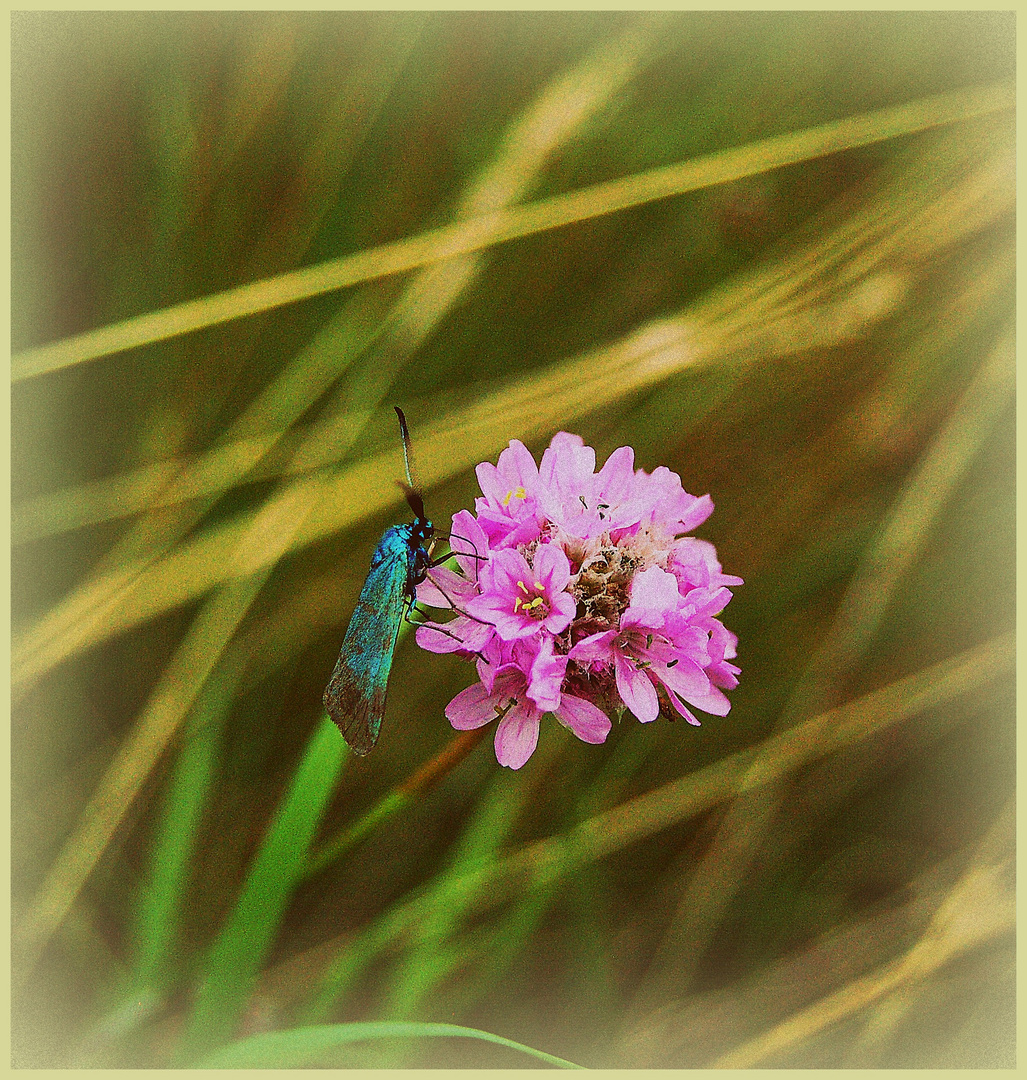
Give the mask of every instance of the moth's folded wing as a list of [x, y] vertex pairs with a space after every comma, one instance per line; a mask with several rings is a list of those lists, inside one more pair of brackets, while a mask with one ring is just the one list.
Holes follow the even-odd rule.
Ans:
[[362, 590], [345, 636], [337, 663], [324, 693], [324, 706], [354, 752], [362, 756], [370, 751], [377, 740], [385, 709], [387, 686], [404, 605], [408, 570], [402, 557], [381, 562], [370, 572]]

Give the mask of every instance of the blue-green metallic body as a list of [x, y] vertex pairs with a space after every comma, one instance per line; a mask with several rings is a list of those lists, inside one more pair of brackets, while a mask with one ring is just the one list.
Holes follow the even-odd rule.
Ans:
[[324, 694], [325, 708], [354, 752], [359, 755], [368, 754], [377, 740], [385, 708], [388, 681], [400, 624], [407, 602], [413, 600], [415, 587], [425, 578], [430, 561], [425, 544], [434, 533], [431, 522], [419, 517], [414, 523], [393, 526], [384, 533], [375, 551], [368, 574], [349, 624], [335, 668]]

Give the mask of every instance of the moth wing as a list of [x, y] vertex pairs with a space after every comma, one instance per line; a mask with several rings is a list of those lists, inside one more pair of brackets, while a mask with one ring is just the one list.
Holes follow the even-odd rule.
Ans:
[[324, 707], [354, 752], [362, 757], [371, 750], [377, 740], [385, 709], [387, 686], [404, 606], [411, 558], [407, 549], [386, 558], [372, 568], [363, 586], [345, 636], [337, 662], [324, 694]]

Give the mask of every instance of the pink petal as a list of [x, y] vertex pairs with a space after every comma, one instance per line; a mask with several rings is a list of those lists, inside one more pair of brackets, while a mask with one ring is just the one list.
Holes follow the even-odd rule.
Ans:
[[457, 694], [446, 707], [445, 714], [454, 728], [458, 730], [471, 730], [485, 725], [495, 718], [497, 701], [495, 697], [489, 693], [481, 683], [476, 683]]
[[500, 508], [507, 491], [505, 481], [496, 466], [489, 462], [483, 462], [476, 466], [475, 472], [482, 492], [492, 509]]
[[503, 546], [512, 532], [518, 528], [518, 523], [499, 511], [490, 508], [487, 500], [477, 499], [475, 503], [478, 523], [486, 534], [490, 548], [495, 550]]
[[461, 639], [469, 652], [477, 653], [482, 651], [495, 635], [494, 627], [489, 624], [461, 616], [446, 625], [447, 629]]
[[477, 587], [470, 581], [448, 568], [440, 566], [431, 569], [427, 578], [417, 586], [416, 595], [418, 602], [437, 608], [452, 609], [477, 594]]
[[691, 586], [709, 586], [712, 577], [720, 568], [715, 556], [715, 550], [712, 544], [698, 538], [689, 536], [680, 538], [672, 547], [672, 554], [670, 568], [679, 580]]
[[490, 693], [493, 693], [496, 679], [503, 666], [509, 662], [509, 646], [494, 635], [489, 642], [479, 650], [481, 654], [476, 662], [476, 666], [480, 680]]
[[711, 684], [706, 693], [689, 695], [686, 699], [688, 703], [710, 714], [721, 716], [728, 714], [731, 707], [729, 699], [723, 694], [721, 690]]
[[623, 530], [632, 529], [637, 533], [637, 527], [648, 510], [647, 504], [642, 500], [631, 500], [620, 503], [613, 503], [609, 508], [602, 511], [604, 525], [612, 534], [617, 530], [620, 536], [624, 535]]
[[543, 713], [556, 710], [561, 700], [561, 687], [566, 671], [568, 660], [567, 655], [555, 656], [552, 638], [544, 639], [530, 670], [527, 695]]
[[706, 669], [706, 673], [712, 685], [722, 689], [734, 689], [738, 684], [737, 676], [741, 669], [724, 660], [712, 664]]
[[513, 597], [520, 595], [517, 586], [518, 581], [530, 582], [532, 573], [521, 552], [508, 548], [494, 552], [482, 574], [482, 590], [509, 595], [511, 609], [513, 605]]
[[593, 448], [585, 446], [583, 440], [580, 436], [561, 431], [554, 435], [548, 448], [544, 451], [539, 469], [539, 476], [542, 484], [564, 495], [573, 494], [573, 490], [582, 486], [584, 480], [592, 475], [595, 465], [595, 452]]
[[738, 640], [736, 635], [727, 629], [718, 620], [711, 620], [711, 628], [710, 651], [712, 656], [718, 654], [724, 659], [733, 659], [737, 654], [737, 646]]
[[539, 734], [539, 725], [540, 713], [530, 703], [524, 702], [512, 708], [500, 722], [497, 728], [495, 738], [495, 748], [498, 764], [517, 770], [524, 765], [536, 748]]
[[[712, 590], [694, 590], [688, 595], [687, 600], [694, 605], [693, 611], [695, 616], [713, 616], [720, 613], [732, 598], [731, 592], [725, 588], [719, 588]], [[694, 598], [695, 593], [700, 594]]]
[[545, 585], [547, 594], [552, 596], [565, 590], [571, 578], [571, 568], [566, 553], [558, 543], [541, 544], [536, 550], [533, 563], [534, 580]]
[[709, 678], [691, 659], [682, 658], [674, 667], [657, 667], [654, 672], [661, 681], [672, 690], [693, 704], [699, 705], [696, 699], [706, 696], [709, 691]]
[[[539, 539], [541, 528], [541, 519], [535, 514], [530, 514], [503, 538], [501, 546], [505, 548], [529, 544]], [[498, 546], [494, 542], [492, 547]]]
[[668, 660], [675, 658], [689, 659], [700, 668], [705, 668], [713, 659], [709, 647], [709, 633], [702, 624], [693, 624], [679, 612], [668, 618], [665, 633], [672, 639], [674, 656], [664, 658]]
[[592, 703], [571, 695], [563, 694], [560, 706], [555, 712], [557, 719], [585, 743], [596, 744], [604, 743], [612, 726], [610, 719]]
[[473, 652], [477, 649], [470, 649], [450, 628], [450, 624], [426, 623], [416, 628], [415, 639], [418, 646], [423, 649], [438, 654], [443, 654], [464, 651]]
[[467, 608], [468, 613], [492, 625], [497, 635], [505, 641], [512, 642], [522, 638], [532, 637], [540, 632], [542, 625], [538, 620], [508, 611], [490, 610], [484, 602], [484, 598], [480, 598], [481, 602], [472, 602]]
[[612, 504], [626, 502], [629, 498], [634, 482], [634, 456], [632, 447], [619, 447], [609, 457], [597, 475], [596, 496], [599, 501]]
[[498, 472], [508, 486], [507, 490], [514, 490], [518, 487], [524, 487], [526, 494], [532, 494], [538, 481], [539, 471], [533, 457], [524, 444], [515, 439], [510, 441], [508, 448], [503, 450], [498, 459]]
[[[544, 651], [544, 643], [540, 635], [516, 640], [506, 646], [511, 662], [523, 675], [527, 679], [532, 667], [540, 653]], [[553, 642], [549, 642], [550, 648]]]
[[679, 714], [684, 717], [690, 725], [700, 727], [701, 723], [685, 706], [675, 694], [672, 693], [668, 695], [672, 705]]
[[584, 638], [572, 647], [568, 654], [569, 658], [581, 663], [596, 662], [606, 662], [613, 658], [614, 649], [613, 642], [617, 635], [616, 629], [612, 629], [594, 634]]
[[633, 662], [618, 651], [615, 657], [616, 684], [620, 695], [625, 704], [640, 722], [647, 723], [656, 719], [659, 714], [659, 702], [655, 688], [644, 670], [637, 669]]
[[477, 581], [482, 567], [489, 553], [489, 542], [486, 533], [468, 510], [462, 510], [453, 516], [449, 542], [451, 551], [456, 554], [457, 562], [469, 580]]
[[576, 601], [570, 593], [562, 592], [553, 597], [550, 613], [542, 623], [551, 634], [559, 634], [570, 625], [574, 618], [577, 608]]
[[678, 582], [674, 575], [658, 567], [652, 567], [634, 575], [631, 585], [630, 604], [631, 618], [625, 612], [625, 623], [635, 623], [653, 628], [663, 627], [665, 615], [676, 610], [681, 604], [682, 599], [678, 589]]
[[687, 496], [692, 502], [685, 510], [679, 511], [680, 517], [677, 531], [684, 532], [690, 532], [704, 522], [712, 513], [714, 509], [714, 505], [710, 496], [707, 494], [701, 497]]

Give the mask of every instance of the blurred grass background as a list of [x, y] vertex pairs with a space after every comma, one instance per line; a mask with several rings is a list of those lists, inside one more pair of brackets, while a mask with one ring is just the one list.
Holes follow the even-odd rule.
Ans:
[[[1012, 909], [1014, 433], [1012, 12], [13, 13], [13, 862], [16, 1067], [164, 1067], [198, 1061], [235, 1039], [315, 1024], [418, 1021], [470, 1025], [591, 1067], [1013, 1067]], [[585, 747], [548, 722], [533, 760], [516, 775], [498, 768], [487, 739], [425, 791], [402, 784], [452, 742], [443, 706], [471, 677], [460, 662], [400, 645], [381, 742], [369, 759], [352, 760], [321, 712], [321, 694], [378, 535], [403, 515], [394, 402], [408, 414], [427, 505], [438, 525], [474, 499], [473, 465], [519, 437], [537, 454], [562, 427], [607, 454], [629, 443], [642, 467], [668, 466], [718, 507], [701, 532], [745, 583], [726, 612], [744, 670], [729, 716], [693, 729], [625, 720], [602, 747]], [[526, 1067], [516, 1050], [471, 1040], [386, 1038], [332, 1047], [302, 1036], [283, 1059], [258, 1046], [237, 1062], [351, 1067]]]

